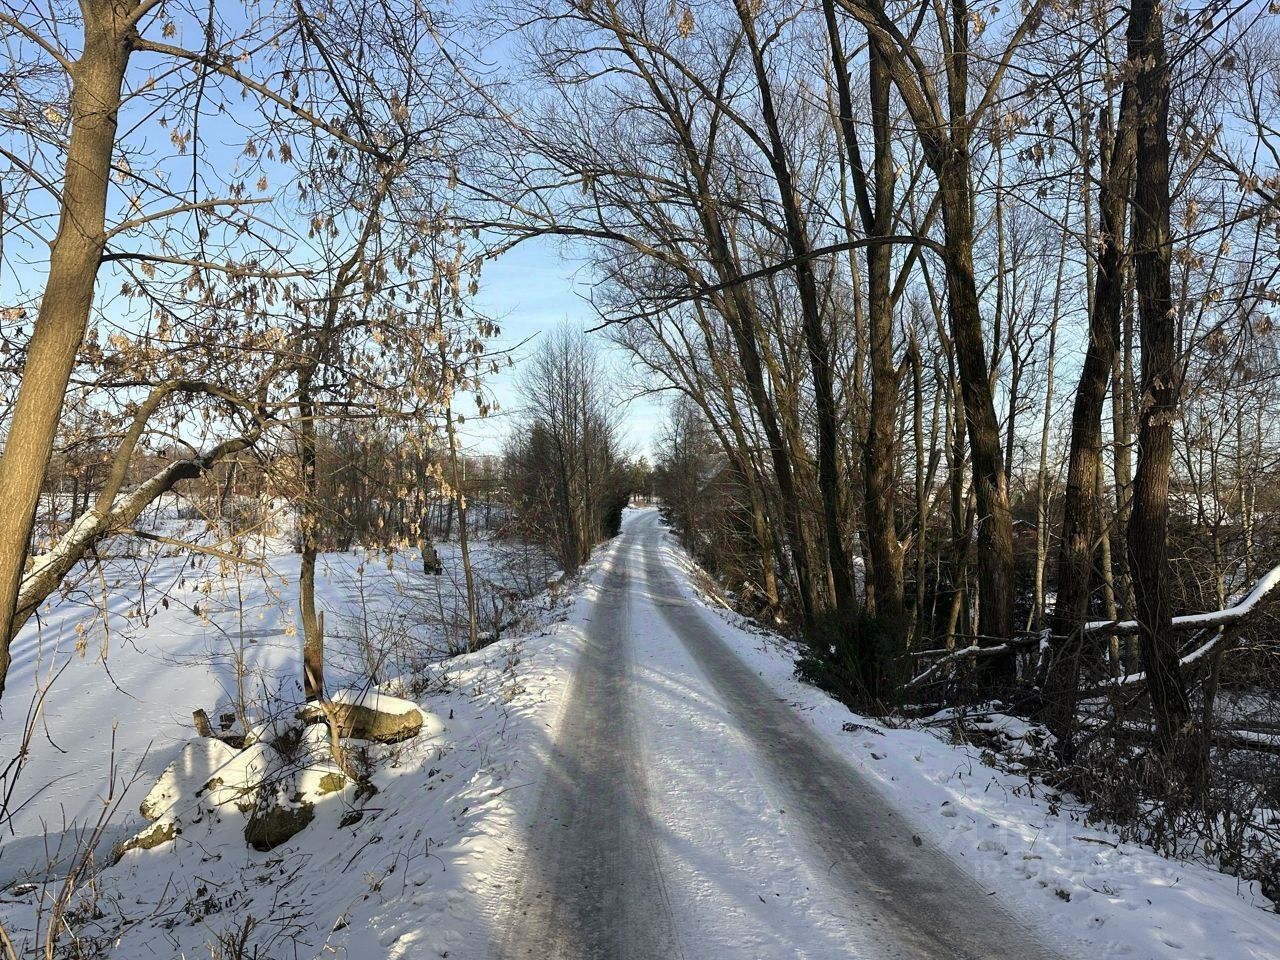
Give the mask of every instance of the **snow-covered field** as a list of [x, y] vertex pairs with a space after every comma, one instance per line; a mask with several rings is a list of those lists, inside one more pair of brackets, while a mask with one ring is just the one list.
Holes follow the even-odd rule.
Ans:
[[[76, 930], [125, 958], [236, 956], [226, 946], [242, 935], [261, 958], [486, 958], [520, 858], [513, 835], [535, 810], [546, 748], [614, 550], [606, 543], [566, 597], [544, 597], [532, 631], [438, 664], [416, 701], [433, 720], [422, 738], [373, 749], [375, 796], [354, 802], [346, 792], [318, 805], [315, 821], [291, 841], [265, 854], [246, 847], [240, 817], [209, 817], [162, 847], [131, 852], [101, 875], [76, 915]], [[976, 747], [949, 745], [928, 729], [886, 729], [795, 680], [786, 644], [701, 597], [689, 559], [667, 538], [662, 550], [681, 588], [729, 645], [838, 752], [869, 775], [926, 841], [939, 847], [1063, 956], [1261, 960], [1280, 956], [1280, 917], [1257, 891], [1203, 865], [1166, 860], [1084, 820], [1082, 810], [1014, 770], [999, 769]], [[42, 856], [41, 819], [56, 835], [59, 809], [90, 815], [106, 769], [110, 717], [120, 717], [116, 751], [133, 762], [148, 744], [144, 781], [123, 806], [122, 833], [138, 828], [137, 801], [190, 734], [190, 710], [229, 700], [235, 677], [223, 648], [242, 634], [250, 643], [255, 681], [293, 679], [297, 655], [289, 568], [282, 559], [270, 577], [246, 583], [243, 608], [231, 577], [207, 589], [193, 580], [188, 603], [169, 605], [134, 642], [110, 647], [111, 682], [91, 649], [70, 663], [47, 712], [49, 734], [68, 753], [34, 751], [24, 785], [66, 776], [14, 819], [21, 831], [0, 846], [0, 869], [12, 873]], [[687, 869], [691, 891], [708, 869], [725, 881], [676, 908], [710, 917], [706, 940], [686, 945], [689, 957], [847, 957], [847, 919], [803, 871], [773, 857], [786, 811], [759, 815], [769, 804], [749, 783], [733, 795], [736, 822], [718, 831], [698, 820], [705, 790], [737, 790], [721, 778], [742, 749], [722, 705], [696, 682], [696, 668], [673, 637], [647, 643], [638, 617], [636, 663], [652, 708], [645, 720], [664, 733], [647, 741], [662, 767], [658, 796], [675, 861], [672, 883]], [[325, 573], [325, 606], [344, 610], [350, 636], [362, 590], [383, 597], [385, 610], [419, 574], [408, 562], [387, 567], [330, 556]], [[0, 916], [18, 938], [30, 937], [38, 888], [11, 885], [0, 894]], [[0, 744], [19, 723], [15, 681], [10, 687]], [[739, 840], [710, 859], [704, 842], [716, 832]], [[75, 648], [71, 615], [57, 632], [64, 655]], [[1026, 731], [1014, 721], [998, 721], [1014, 742]], [[30, 684], [35, 659], [27, 653], [21, 681]]]
[[[119, 803], [120, 814], [112, 818], [104, 843], [106, 847], [138, 828], [137, 802], [193, 732], [192, 711], [203, 708], [215, 720], [243, 711], [251, 723], [267, 709], [291, 710], [300, 700], [301, 625], [297, 610], [298, 556], [276, 542], [261, 565], [231, 566], [215, 558], [120, 558], [104, 563], [102, 574], [49, 606], [19, 634], [0, 716], [0, 771], [20, 750], [26, 730], [32, 731], [21, 776], [6, 775], [0, 789], [11, 790], [8, 821], [0, 825], [0, 886], [71, 852], [108, 804]], [[331, 683], [364, 682], [372, 664], [383, 678], [413, 669], [429, 678], [436, 664], [457, 652], [463, 631], [447, 629], [464, 621], [465, 609], [457, 545], [438, 545], [445, 574], [424, 576], [417, 551], [331, 553], [322, 555], [317, 572], [318, 607], [326, 612], [328, 670]], [[544, 583], [551, 569], [540, 557], [517, 577], [508, 547], [483, 540], [472, 551], [480, 585], [482, 622], [519, 611], [515, 595]]]
[[[455, 657], [428, 668], [423, 704], [429, 719], [424, 736], [401, 744], [371, 747], [376, 795], [353, 804], [349, 790], [317, 805], [315, 821], [291, 843], [262, 854], [245, 845], [243, 818], [207, 816], [161, 848], [132, 851], [102, 875], [75, 908], [77, 936], [119, 957], [221, 957], [241, 935], [263, 957], [313, 957], [340, 948], [348, 957], [444, 956], [474, 922], [477, 904], [464, 899], [463, 881], [476, 839], [500, 829], [494, 800], [515, 788], [500, 777], [515, 751], [507, 729], [516, 717], [536, 709], [549, 688], [559, 688], [571, 659], [573, 629], [560, 624], [531, 639], [504, 639], [474, 654]], [[45, 827], [60, 841], [52, 815], [79, 816], [78, 834], [102, 809], [94, 794], [107, 779], [112, 717], [117, 718], [116, 762], [141, 763], [144, 776], [129, 790], [108, 840], [124, 838], [144, 826], [137, 804], [191, 734], [191, 708], [227, 702], [234, 694], [234, 674], [222, 647], [245, 631], [253, 683], [292, 685], [298, 659], [294, 601], [288, 590], [297, 559], [277, 557], [270, 577], [243, 586], [243, 608], [233, 583], [220, 578], [214, 588], [194, 587], [190, 605], [200, 600], [202, 613], [174, 603], [143, 632], [147, 640], [108, 651], [113, 684], [93, 655], [72, 657], [45, 712], [49, 734], [75, 748], [65, 753], [34, 750], [23, 784], [57, 780], [18, 814], [0, 852], [7, 879], [0, 883], [0, 915], [18, 945], [34, 941], [40, 886], [13, 881], [46, 860]], [[326, 609], [346, 612], [349, 655], [359, 657], [353, 629], [365, 607], [394, 611], [405, 590], [436, 588], [456, 599], [449, 578], [425, 577], [409, 563], [378, 566], [351, 556], [328, 555], [322, 571]], [[524, 610], [530, 621], [550, 622], [565, 615], [563, 602], [546, 595]], [[23, 719], [13, 710], [4, 719], [4, 745]], [[28, 682], [37, 659], [29, 651], [18, 675]], [[520, 662], [530, 643], [538, 647], [537, 667]], [[481, 569], [501, 561], [479, 550]], [[453, 551], [440, 548], [447, 569], [454, 565]], [[68, 624], [58, 633], [73, 644], [74, 628]]]

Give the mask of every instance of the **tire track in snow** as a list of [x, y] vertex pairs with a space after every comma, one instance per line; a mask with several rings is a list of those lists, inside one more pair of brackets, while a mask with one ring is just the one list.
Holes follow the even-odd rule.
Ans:
[[654, 515], [645, 529], [632, 528], [643, 541], [643, 567], [652, 601], [721, 700], [768, 775], [765, 786], [788, 811], [797, 850], [808, 856], [814, 874], [829, 877], [835, 893], [848, 902], [867, 942], [876, 944], [876, 960], [1056, 960], [1056, 956], [941, 851], [917, 840], [907, 822], [873, 785], [825, 743], [778, 695], [735, 654], [694, 604], [683, 597], [658, 549], [660, 532]]
[[616, 549], [585, 632], [587, 639], [547, 752], [545, 781], [521, 851], [523, 862], [513, 897], [499, 915], [496, 955], [503, 960], [673, 960], [683, 956], [672, 923], [669, 896], [659, 862], [646, 783], [644, 750], [636, 737], [631, 690], [629, 549]]

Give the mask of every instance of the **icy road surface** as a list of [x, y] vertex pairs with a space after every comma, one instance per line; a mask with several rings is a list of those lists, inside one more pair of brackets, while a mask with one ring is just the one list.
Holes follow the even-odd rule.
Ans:
[[586, 627], [587, 644], [544, 751], [545, 770], [533, 816], [507, 839], [517, 864], [494, 923], [493, 948], [498, 957], [585, 960], [697, 958], [858, 958], [862, 960], [1037, 960], [1066, 955], [1051, 951], [944, 854], [919, 837], [871, 782], [838, 755], [725, 644], [701, 605], [685, 598], [664, 563], [656, 512], [629, 516]]

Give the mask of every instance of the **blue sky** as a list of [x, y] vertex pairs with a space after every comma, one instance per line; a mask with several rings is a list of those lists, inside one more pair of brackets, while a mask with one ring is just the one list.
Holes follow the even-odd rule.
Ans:
[[[496, 347], [505, 348], [530, 340], [515, 356], [517, 363], [487, 382], [502, 411], [496, 416], [483, 420], [469, 418], [463, 429], [469, 450], [478, 453], [497, 453], [511, 424], [511, 414], [519, 409], [517, 385], [521, 358], [536, 348], [538, 335], [566, 322], [576, 328], [589, 329], [599, 321], [587, 300], [591, 282], [590, 273], [575, 260], [573, 246], [549, 240], [529, 240], [486, 266], [482, 274], [476, 309], [496, 319], [503, 330]], [[599, 334], [598, 341], [617, 371], [616, 390], [624, 425], [624, 444], [634, 453], [652, 457], [651, 444], [663, 416], [662, 400], [650, 397], [633, 398], [626, 384], [628, 359]]]
[[[573, 257], [573, 247], [549, 239], [528, 241], [484, 268], [476, 308], [499, 322], [503, 331], [497, 349], [531, 341], [516, 355], [517, 365], [490, 379], [488, 386], [504, 412], [484, 421], [470, 416], [463, 429], [470, 451], [496, 453], [512, 421], [508, 414], [518, 408], [518, 359], [535, 349], [539, 333], [566, 322], [575, 327], [590, 328], [598, 321], [585, 297], [590, 290], [590, 276]], [[0, 295], [6, 303], [27, 301], [42, 285], [52, 224], [48, 221], [41, 239], [16, 234], [6, 238], [4, 263], [0, 268]], [[649, 454], [649, 444], [662, 417], [662, 402], [647, 399], [625, 402], [625, 359], [600, 336], [599, 342], [619, 366], [618, 399], [625, 425], [624, 439], [631, 452]], [[228, 156], [223, 171], [233, 180], [240, 162], [239, 147], [246, 135], [238, 114], [221, 115], [210, 105], [202, 116], [201, 153]], [[167, 154], [168, 134], [148, 121], [132, 132], [128, 141], [133, 150], [161, 150], [156, 156], [185, 175], [187, 160]], [[99, 294], [120, 288], [120, 273], [108, 267], [99, 274]], [[131, 68], [135, 80], [152, 72], [157, 58], [139, 55]], [[233, 29], [241, 25], [242, 12], [234, 4], [222, 11]], [[192, 25], [179, 19], [177, 42], [191, 42]], [[108, 218], [117, 217], [120, 198], [113, 193]], [[289, 174], [272, 169], [271, 183], [283, 182]], [[104, 312], [119, 322], [116, 304], [103, 306]], [[213, 163], [204, 175], [211, 176], [219, 164]], [[130, 108], [137, 112], [146, 106], [140, 103]], [[35, 197], [36, 205], [47, 202]]]

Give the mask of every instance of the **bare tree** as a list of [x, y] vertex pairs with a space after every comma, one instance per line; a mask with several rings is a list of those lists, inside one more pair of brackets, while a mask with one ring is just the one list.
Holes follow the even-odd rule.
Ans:
[[601, 358], [586, 336], [563, 325], [550, 333], [534, 353], [521, 377], [522, 423], [517, 434], [510, 436], [507, 457], [507, 478], [526, 533], [549, 547], [566, 573], [574, 573], [587, 560], [595, 544], [616, 533], [628, 492], [623, 489], [622, 460], [618, 449], [616, 408], [607, 394], [605, 369]]
[[[11, 65], [9, 86], [18, 109], [7, 111], [4, 156], [22, 202], [5, 211], [23, 241], [48, 247], [48, 266], [29, 298], [36, 312], [11, 408], [0, 469], [5, 515], [0, 542], [0, 690], [9, 660], [8, 646], [23, 618], [23, 583], [36, 509], [74, 369], [98, 307], [98, 279], [104, 268], [124, 277], [123, 296], [141, 300], [161, 321], [156, 331], [144, 320], [142, 336], [120, 335], [122, 359], [155, 359], [155, 346], [173, 326], [172, 316], [226, 323], [229, 314], [278, 295], [271, 283], [299, 272], [289, 262], [282, 233], [254, 210], [271, 206], [265, 163], [288, 165], [289, 137], [271, 137], [273, 123], [299, 123], [336, 143], [378, 154], [380, 147], [343, 132], [339, 122], [322, 117], [342, 97], [320, 70], [294, 74], [273, 65], [310, 45], [308, 16], [291, 10], [278, 21], [255, 20], [234, 28], [217, 18], [198, 31], [206, 42], [196, 50], [168, 42], [184, 27], [207, 22], [204, 14], [154, 0], [94, 0], [82, 6], [77, 30], [61, 30], [57, 10], [22, 6], [0, 11], [0, 25], [23, 58]], [[245, 117], [247, 163], [237, 174], [259, 172], [256, 197], [241, 176], [201, 175], [213, 168], [201, 151], [201, 116], [233, 95], [250, 98], [256, 109]], [[152, 415], [167, 401], [208, 393], [262, 420], [261, 400], [195, 376], [165, 377], [143, 406]], [[86, 515], [77, 541], [63, 541], [38, 568], [49, 571], [82, 555], [85, 545], [133, 520], [123, 514], [114, 520]], [[129, 157], [142, 149], [148, 126], [163, 119], [174, 154], [135, 168]], [[174, 480], [203, 471], [212, 460], [244, 446], [234, 441], [230, 447], [214, 447], [169, 471]], [[51, 240], [43, 234], [43, 210], [52, 207], [58, 227]], [[258, 52], [263, 75], [244, 57], [225, 54], [229, 50]], [[173, 484], [157, 476], [145, 489], [160, 492]], [[92, 339], [87, 360], [101, 363], [102, 353]], [[151, 176], [156, 168], [176, 173], [185, 165], [188, 176]], [[219, 336], [215, 322], [202, 331], [215, 344]], [[129, 390], [130, 378], [116, 374], [116, 389]], [[229, 341], [243, 342], [263, 333], [260, 328]], [[121, 113], [127, 117], [125, 140], [119, 136]], [[97, 513], [115, 508], [105, 499]]]

